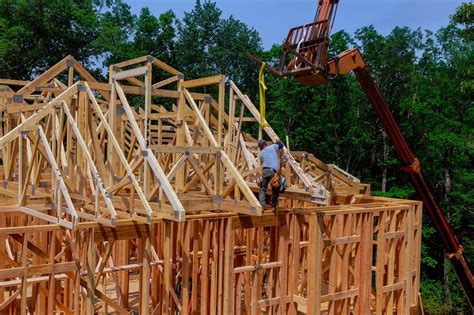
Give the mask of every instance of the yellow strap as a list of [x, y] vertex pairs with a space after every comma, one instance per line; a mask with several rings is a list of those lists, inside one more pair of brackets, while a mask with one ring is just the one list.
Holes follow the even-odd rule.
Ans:
[[261, 127], [265, 127], [269, 126], [265, 118], [266, 105], [266, 101], [265, 92], [267, 88], [265, 84], [265, 79], [264, 72], [266, 63], [262, 63], [259, 74], [259, 83], [260, 103], [260, 109]]

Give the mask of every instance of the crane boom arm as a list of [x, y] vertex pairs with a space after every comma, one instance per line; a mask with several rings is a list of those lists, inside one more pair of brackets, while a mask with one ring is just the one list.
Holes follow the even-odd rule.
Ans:
[[366, 66], [365, 62], [361, 53], [358, 49], [351, 49], [340, 54], [328, 61], [328, 75], [331, 76], [343, 75], [351, 71], [353, 71], [362, 88], [372, 105], [383, 127], [394, 147], [397, 154], [404, 165], [404, 170], [408, 173], [413, 184], [417, 192], [423, 200], [424, 207], [431, 219], [433, 225], [441, 239], [445, 248], [446, 256], [451, 262], [454, 270], [467, 296], [471, 306], [474, 304], [473, 276], [469, 266], [463, 255], [463, 249], [446, 219], [438, 202], [434, 196], [430, 188], [423, 175], [419, 161], [410, 149], [406, 140], [392, 114], [385, 100]]
[[[447, 257], [451, 262], [454, 270], [465, 292], [471, 307], [474, 306], [473, 276], [468, 264], [463, 255], [463, 249], [446, 219], [438, 202], [432, 192], [423, 175], [419, 161], [410, 149], [384, 98], [367, 68], [361, 52], [357, 49], [350, 49], [327, 61], [327, 56], [331, 30], [334, 23], [339, 0], [319, 0], [314, 22], [291, 28], [283, 45], [278, 68], [274, 69], [267, 64], [264, 69], [277, 76], [282, 77], [293, 77], [303, 85], [318, 85], [327, 84], [330, 80], [353, 71], [363, 90], [369, 99], [385, 131], [393, 144], [398, 155], [404, 165], [404, 170], [408, 173], [417, 192], [423, 200], [424, 206], [438, 234], [442, 240]], [[246, 55], [253, 61], [262, 64], [260, 60], [252, 56]]]

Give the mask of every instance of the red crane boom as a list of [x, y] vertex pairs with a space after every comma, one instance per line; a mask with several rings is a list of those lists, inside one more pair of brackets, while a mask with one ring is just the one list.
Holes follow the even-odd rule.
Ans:
[[[369, 72], [361, 52], [357, 49], [350, 49], [327, 61], [327, 54], [331, 30], [336, 13], [339, 0], [320, 0], [314, 22], [293, 28], [289, 32], [283, 47], [278, 70], [266, 65], [266, 70], [277, 76], [286, 77], [293, 77], [304, 85], [317, 85], [326, 84], [333, 78], [353, 71], [363, 90], [367, 96], [383, 127], [394, 147], [397, 154], [404, 165], [403, 169], [408, 173], [413, 184], [423, 203], [432, 223], [443, 243], [446, 254], [465, 292], [472, 308], [474, 304], [474, 282], [471, 270], [463, 255], [463, 249], [446, 219], [438, 202], [423, 175], [419, 161], [412, 152], [376, 83]], [[261, 61], [252, 56], [247, 57], [261, 64]]]

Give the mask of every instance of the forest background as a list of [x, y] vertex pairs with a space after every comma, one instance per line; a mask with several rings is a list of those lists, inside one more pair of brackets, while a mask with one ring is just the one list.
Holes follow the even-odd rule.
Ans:
[[[29, 80], [56, 63], [69, 53], [104, 80], [109, 64], [144, 55], [152, 55], [182, 71], [188, 79], [224, 73], [253, 99], [258, 100], [257, 66], [245, 58], [246, 52], [274, 64], [278, 62], [282, 43], [277, 43], [269, 50], [264, 50], [259, 32], [231, 16], [225, 19], [214, 1], [196, 1], [196, 5], [179, 20], [171, 10], [155, 17], [147, 7], [136, 15], [132, 14], [130, 6], [121, 0], [0, 0], [0, 78]], [[361, 27], [353, 35], [341, 30], [331, 36], [330, 55], [334, 56], [350, 47], [358, 47], [363, 53], [373, 75], [414, 152], [420, 159], [426, 175], [441, 203], [446, 216], [464, 246], [467, 259], [474, 265], [474, 100], [474, 3], [467, 2], [460, 5], [455, 12], [450, 12], [450, 23], [436, 31], [396, 27], [385, 37], [372, 26]], [[291, 79], [279, 79], [267, 75], [267, 119], [281, 137], [289, 136], [291, 149], [308, 151], [327, 163], [334, 163], [372, 186], [373, 194], [402, 198], [417, 198], [384, 131], [378, 123], [369, 103], [352, 74], [336, 79], [327, 86], [306, 87]], [[442, 244], [426, 216], [423, 229], [421, 294], [426, 311], [431, 314], [469, 313], [469, 308], [448, 261], [444, 257]]]

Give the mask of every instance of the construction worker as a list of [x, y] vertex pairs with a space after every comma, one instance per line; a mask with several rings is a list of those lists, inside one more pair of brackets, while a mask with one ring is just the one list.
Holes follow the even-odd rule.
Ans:
[[[262, 162], [262, 172], [259, 195], [259, 200], [262, 206], [265, 206], [266, 200], [266, 194], [268, 186], [271, 180], [279, 170], [279, 151], [283, 148], [283, 144], [279, 140], [273, 144], [268, 145], [264, 139], [258, 141], [258, 146], [260, 150], [259, 157]], [[271, 201], [273, 210], [276, 210], [278, 201], [279, 193], [279, 189], [274, 189], [272, 186], [272, 196]]]

